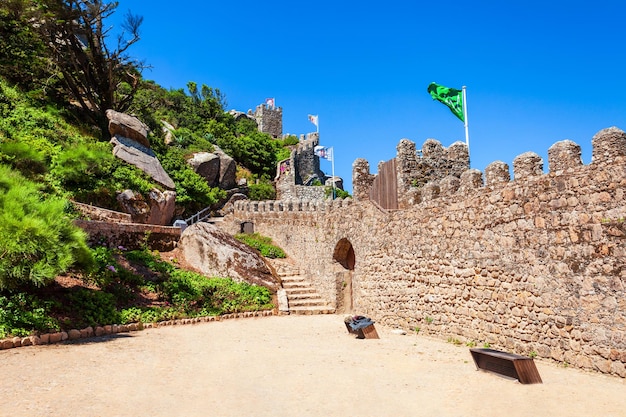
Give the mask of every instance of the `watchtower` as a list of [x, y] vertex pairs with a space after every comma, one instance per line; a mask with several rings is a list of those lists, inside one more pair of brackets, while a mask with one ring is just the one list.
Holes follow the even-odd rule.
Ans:
[[278, 107], [270, 106], [266, 104], [261, 104], [256, 107], [254, 115], [259, 131], [270, 135], [275, 139], [282, 138], [282, 108]]

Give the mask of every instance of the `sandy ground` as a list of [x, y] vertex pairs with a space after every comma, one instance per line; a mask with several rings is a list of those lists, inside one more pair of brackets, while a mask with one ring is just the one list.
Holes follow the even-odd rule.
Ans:
[[398, 335], [377, 324], [380, 339], [358, 339], [346, 332], [342, 315], [262, 317], [159, 328], [68, 344], [29, 347], [0, 351], [0, 416], [48, 416], [52, 415], [93, 416], [183, 416], [243, 417], [355, 416], [364, 417], [441, 416], [525, 416], [596, 416], [611, 417], [626, 416], [626, 380], [558, 366], [547, 361], [535, 360], [544, 384], [526, 385], [475, 369], [468, 348], [414, 334]]

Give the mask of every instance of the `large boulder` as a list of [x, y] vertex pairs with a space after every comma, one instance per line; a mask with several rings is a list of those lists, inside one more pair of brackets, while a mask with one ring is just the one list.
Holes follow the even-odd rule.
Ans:
[[215, 146], [215, 154], [219, 156], [220, 160], [219, 187], [222, 189], [230, 189], [236, 187], [236, 163], [234, 159], [222, 151], [219, 147]]
[[106, 115], [109, 120], [109, 131], [112, 136], [118, 135], [136, 141], [145, 147], [150, 148], [150, 144], [147, 138], [149, 131], [149, 127], [135, 117], [109, 109], [106, 111]]
[[207, 276], [229, 277], [239, 282], [244, 281], [250, 283], [265, 286], [275, 293], [280, 286], [280, 282], [274, 271], [257, 251], [242, 243], [210, 223], [200, 222], [185, 229], [178, 243], [178, 247], [185, 262], [195, 269]]
[[174, 214], [176, 193], [172, 191], [161, 191], [157, 189], [152, 189], [149, 194], [146, 202], [142, 195], [131, 190], [126, 190], [118, 195], [117, 199], [124, 212], [130, 214], [132, 222], [137, 223], [160, 225], [170, 225]]
[[117, 195], [117, 200], [123, 212], [130, 214], [132, 223], [147, 223], [147, 219], [149, 218], [149, 207], [140, 193], [137, 193], [131, 190], [125, 190]]
[[176, 192], [168, 190], [164, 191], [163, 192], [157, 189], [150, 190], [148, 197], [148, 204], [150, 208], [150, 214], [148, 220], [148, 224], [161, 225], [171, 225], [174, 214], [175, 208]]
[[210, 187], [215, 187], [219, 185], [220, 173], [220, 156], [214, 153], [204, 152], [199, 152], [194, 154], [187, 162], [198, 175], [202, 176]]
[[222, 189], [228, 190], [236, 187], [236, 163], [234, 159], [221, 150], [218, 146], [214, 145], [215, 149], [213, 153], [207, 152], [199, 152], [194, 154], [187, 162], [194, 170], [198, 174], [204, 178], [210, 187], [218, 187]]
[[113, 155], [135, 166], [144, 172], [157, 182], [167, 188], [172, 190], [175, 189], [175, 184], [163, 168], [160, 162], [152, 150], [131, 139], [116, 134], [111, 140], [113, 147]]

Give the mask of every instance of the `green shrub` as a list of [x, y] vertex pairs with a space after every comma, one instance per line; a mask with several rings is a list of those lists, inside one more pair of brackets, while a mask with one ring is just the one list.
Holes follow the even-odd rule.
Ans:
[[190, 271], [176, 270], [172, 274], [169, 280], [163, 284], [164, 294], [172, 303], [174, 308], [185, 311], [187, 315], [213, 315], [272, 308], [271, 301], [271, 293], [267, 288], [253, 285], [244, 282], [238, 283], [229, 278], [208, 278], [204, 276]]
[[149, 268], [150, 270], [162, 273], [166, 273], [168, 274], [174, 271], [175, 267], [167, 262], [163, 261], [158, 255], [146, 249], [142, 250], [135, 250], [126, 252], [125, 257], [130, 261], [137, 262]]
[[214, 204], [226, 195], [225, 191], [218, 188], [211, 188], [201, 176], [194, 172], [192, 168], [186, 163], [184, 151], [178, 148], [173, 147], [168, 150], [162, 161], [163, 168], [167, 171], [176, 185], [176, 203], [186, 208], [188, 212], [194, 212]]
[[245, 282], [235, 282], [231, 279], [227, 278], [211, 278], [208, 282], [204, 289], [204, 297], [209, 303], [205, 302], [205, 309], [218, 312], [222, 314], [268, 309], [272, 308], [271, 301], [271, 293], [267, 288], [250, 284]]
[[121, 320], [120, 314], [116, 308], [115, 297], [111, 294], [103, 291], [81, 288], [68, 296], [69, 306], [72, 310], [73, 314], [80, 318], [78, 323], [74, 324], [80, 327], [92, 326], [110, 324], [119, 324]]
[[0, 143], [0, 163], [8, 165], [17, 170], [23, 175], [27, 177], [33, 177], [37, 174], [42, 174], [47, 170], [45, 156], [40, 152], [27, 143], [21, 142], [9, 141]]
[[260, 201], [267, 200], [274, 200], [276, 197], [276, 191], [273, 185], [269, 183], [262, 182], [258, 184], [252, 184], [248, 186], [248, 196], [250, 200]]
[[125, 324], [137, 322], [148, 323], [152, 323], [161, 321], [178, 319], [188, 317], [188, 315], [183, 312], [172, 307], [132, 307], [127, 309], [123, 309], [120, 313], [121, 324]]
[[53, 305], [51, 301], [43, 301], [31, 295], [24, 293], [16, 293], [6, 296], [0, 295], [0, 339], [10, 336], [27, 336], [34, 330], [38, 331], [57, 330], [59, 326], [56, 320], [49, 315]]
[[[348, 198], [352, 196], [346, 191], [338, 188], [337, 188], [335, 188], [335, 198]], [[332, 198], [333, 190], [333, 188], [329, 186], [328, 185], [325, 189], [325, 197], [328, 198]]]
[[114, 161], [109, 144], [95, 142], [90, 144], [81, 143], [66, 149], [61, 152], [56, 159], [52, 170], [52, 174], [57, 177], [64, 186], [71, 189], [92, 188], [93, 183], [99, 179], [108, 177], [111, 173]]
[[0, 254], [0, 289], [15, 288], [24, 284], [45, 285], [53, 280], [55, 276], [76, 264], [87, 266], [91, 264], [92, 258], [85, 242], [86, 234], [73, 224], [71, 219], [65, 212], [68, 201], [57, 198], [41, 199], [38, 186], [7, 167], [0, 165]]
[[286, 137], [282, 140], [282, 145], [285, 146], [290, 146], [297, 145], [299, 142], [299, 140], [297, 136], [291, 135]]
[[259, 251], [262, 256], [269, 258], [284, 258], [287, 256], [282, 249], [274, 245], [273, 244], [271, 238], [262, 236], [257, 233], [249, 234], [242, 233], [234, 235], [236, 239]]

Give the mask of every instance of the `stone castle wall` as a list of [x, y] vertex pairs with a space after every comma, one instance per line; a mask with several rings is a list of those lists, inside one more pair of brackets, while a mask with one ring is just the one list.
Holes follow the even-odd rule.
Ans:
[[[413, 204], [402, 210], [385, 212], [355, 194], [355, 201], [314, 202], [303, 200], [283, 202], [238, 202], [223, 226], [237, 231], [241, 221], [254, 221], [255, 231], [270, 237], [298, 262], [300, 269], [332, 305], [345, 305], [342, 288], [352, 288], [352, 312], [369, 316], [379, 322], [409, 330], [419, 327], [422, 333], [479, 343], [489, 343], [492, 347], [552, 359], [578, 367], [626, 377], [626, 133], [612, 127], [594, 135], [592, 162], [588, 166], [581, 163], [579, 146], [569, 141], [558, 142], [548, 151], [549, 173], [543, 174], [543, 161], [534, 153], [521, 155], [513, 162], [514, 180], [509, 179], [508, 165], [496, 161], [485, 170], [485, 186], [481, 171], [465, 170], [458, 179], [454, 174], [424, 184]], [[353, 168], [361, 173], [365, 182], [372, 180], [366, 161], [357, 160]], [[354, 250], [354, 267], [343, 261], [346, 248]]]

